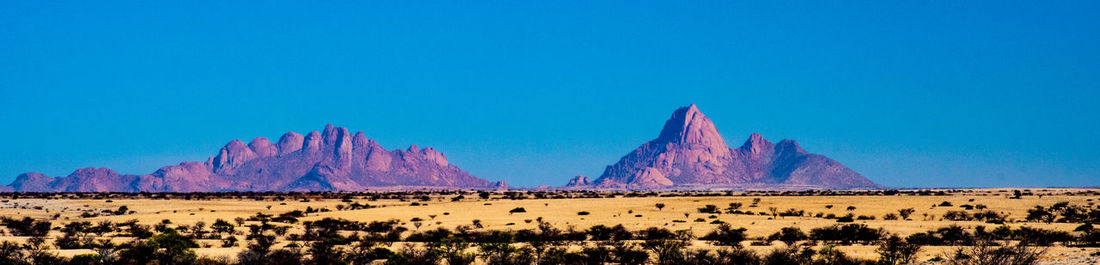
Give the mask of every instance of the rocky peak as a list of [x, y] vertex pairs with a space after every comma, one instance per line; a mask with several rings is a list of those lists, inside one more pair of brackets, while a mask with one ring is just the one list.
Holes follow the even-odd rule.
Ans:
[[278, 144], [279, 154], [281, 155], [290, 153], [295, 152], [301, 149], [303, 145], [304, 140], [304, 136], [300, 134], [293, 132], [286, 132], [280, 139]]
[[29, 172], [18, 175], [16, 179], [19, 180], [26, 180], [41, 179], [45, 179], [49, 178], [49, 177], [41, 173], [35, 172]]
[[581, 175], [577, 175], [571, 179], [570, 180], [566, 185], [567, 187], [588, 186], [592, 184], [589, 178], [585, 176]]
[[242, 164], [258, 157], [258, 155], [248, 146], [239, 140], [232, 140], [221, 149], [218, 154], [213, 160], [213, 167], [215, 171], [226, 171], [231, 170]]
[[352, 138], [352, 143], [354, 147], [353, 149], [364, 149], [364, 148], [369, 146], [370, 141], [365, 135], [362, 131], [357, 131]]
[[51, 177], [36, 173], [21, 174], [10, 186], [0, 186], [0, 190], [49, 192], [70, 191], [176, 192], [253, 191], [324, 191], [357, 190], [373, 187], [428, 187], [447, 189], [473, 188], [477, 189], [508, 188], [505, 183], [495, 184], [471, 175], [448, 162], [446, 156], [432, 148], [421, 149], [414, 145], [407, 151], [387, 151], [361, 132], [352, 135], [346, 128], [329, 125], [322, 132], [312, 131], [305, 136], [292, 132], [285, 133], [276, 145], [264, 137], [257, 137], [247, 144], [239, 140], [232, 140], [204, 162], [187, 162], [163, 167], [148, 175], [120, 175], [106, 168], [84, 168], [64, 177]]
[[76, 170], [65, 178], [60, 178], [51, 185], [68, 186], [64, 191], [71, 191], [75, 189], [71, 186], [80, 187], [94, 187], [120, 179], [120, 175], [111, 169], [105, 168], [100, 168], [89, 167]]
[[674, 143], [695, 146], [702, 146], [710, 149], [719, 156], [728, 155], [728, 147], [711, 120], [699, 110], [695, 104], [691, 104], [690, 106], [677, 109], [665, 124], [664, 127], [655, 142], [660, 143]]
[[431, 147], [426, 147], [419, 152], [428, 160], [436, 163], [441, 166], [445, 166], [449, 163], [446, 157], [441, 153], [437, 151]]
[[[662, 189], [675, 187], [700, 188], [765, 188], [798, 189], [814, 188], [823, 189], [882, 188], [835, 161], [820, 155], [806, 153], [795, 141], [785, 140], [776, 144], [769, 141], [757, 133], [753, 133], [738, 149], [732, 149], [726, 145], [712, 122], [694, 104], [676, 110], [663, 128], [658, 138], [642, 145], [621, 158], [618, 162], [607, 167], [602, 175], [593, 182], [596, 188], [627, 189]], [[569, 185], [584, 183], [583, 178], [576, 177]]]
[[78, 169], [69, 175], [86, 175], [103, 176], [118, 175], [116, 172], [108, 168], [103, 168], [87, 167]]
[[785, 139], [776, 144], [775, 149], [776, 152], [782, 154], [808, 154], [808, 152], [801, 148], [797, 142], [793, 140]]
[[268, 157], [277, 155], [279, 151], [277, 147], [265, 137], [257, 137], [248, 144], [251, 150], [260, 157]]
[[364, 133], [360, 131], [355, 134], [352, 138], [352, 142], [353, 148], [356, 152], [367, 152], [368, 155], [373, 153], [380, 152], [388, 152], [378, 144], [375, 140], [367, 138]]
[[305, 136], [304, 144], [303, 148], [309, 151], [314, 151], [318, 150], [322, 148], [322, 136], [319, 132], [315, 131], [311, 131], [310, 133]]
[[511, 187], [503, 180], [499, 180], [493, 184], [494, 189], [497, 190], [507, 190]]
[[10, 185], [17, 191], [23, 191], [27, 190], [32, 191], [44, 191], [50, 189], [50, 185], [55, 179], [43, 174], [35, 172], [27, 172], [19, 175]]
[[323, 139], [323, 143], [327, 145], [332, 145], [336, 143], [342, 135], [347, 135], [348, 133], [346, 128], [333, 126], [332, 124], [327, 124], [321, 134]]
[[333, 142], [335, 145], [335, 149], [336, 155], [340, 157], [345, 157], [350, 155], [353, 149], [352, 140], [352, 136], [346, 128], [342, 127], [338, 127], [333, 130], [334, 138]]
[[754, 155], [759, 155], [763, 153], [770, 153], [776, 145], [764, 138], [758, 133], [752, 133], [750, 136], [739, 149], [743, 153]]

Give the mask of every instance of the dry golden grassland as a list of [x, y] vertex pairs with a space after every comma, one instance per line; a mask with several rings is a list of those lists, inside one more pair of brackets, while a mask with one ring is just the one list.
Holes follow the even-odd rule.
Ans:
[[[477, 194], [467, 194], [462, 201], [451, 201], [452, 195], [430, 197], [430, 201], [386, 199], [371, 201], [361, 197], [351, 198], [354, 202], [368, 204], [377, 208], [353, 210], [336, 210], [349, 203], [340, 199], [292, 198], [283, 201], [242, 199], [185, 200], [181, 199], [9, 199], [0, 203], [0, 217], [51, 219], [55, 228], [74, 221], [105, 221], [122, 222], [133, 220], [146, 225], [154, 225], [168, 219], [174, 225], [190, 225], [200, 221], [208, 225], [219, 219], [230, 221], [263, 213], [273, 215], [309, 207], [328, 211], [309, 214], [300, 221], [317, 220], [328, 217], [367, 222], [396, 219], [411, 231], [433, 229], [440, 227], [451, 229], [479, 220], [486, 230], [536, 229], [538, 217], [562, 229], [572, 227], [580, 231], [599, 224], [611, 226], [621, 224], [632, 230], [657, 227], [679, 230], [688, 229], [699, 237], [716, 228], [715, 219], [737, 227], [745, 227], [749, 237], [765, 237], [785, 227], [799, 227], [807, 232], [813, 228], [837, 225], [837, 220], [815, 217], [819, 213], [836, 215], [874, 216], [875, 220], [859, 220], [853, 221], [903, 236], [952, 225], [970, 228], [977, 226], [995, 227], [1000, 225], [976, 221], [944, 221], [941, 216], [949, 210], [962, 210], [961, 205], [984, 205], [988, 209], [1008, 216], [1006, 225], [1014, 228], [1024, 226], [1070, 232], [1080, 224], [1064, 223], [1024, 222], [1028, 210], [1038, 205], [1047, 206], [1060, 202], [1093, 207], [1100, 201], [1100, 195], [1081, 195], [1072, 189], [1031, 189], [1036, 195], [1012, 199], [1012, 189], [953, 190], [944, 196], [775, 196], [735, 194], [730, 196], [576, 198], [570, 199], [502, 199], [499, 193], [488, 199], [478, 198]], [[199, 240], [204, 247], [196, 251], [201, 255], [218, 256], [232, 256], [243, 249], [247, 241], [231, 248], [221, 248], [219, 240]], [[725, 210], [731, 203], [741, 203], [739, 210], [753, 212], [757, 214], [701, 214], [697, 209], [709, 204]], [[1088, 255], [1098, 249], [1054, 246], [1048, 250], [1048, 255]], [[875, 246], [855, 246], [840, 247], [854, 256], [873, 258]], [[116, 209], [124, 205], [132, 212], [122, 215], [103, 215], [95, 217], [81, 217], [82, 213]], [[915, 209], [909, 220], [884, 220], [884, 216], [908, 208]], [[925, 258], [950, 252], [951, 247], [925, 247], [920, 255]], [[805, 211], [803, 216], [773, 216], [772, 211], [782, 212], [789, 209]], [[0, 240], [25, 241], [26, 237], [16, 237], [4, 232]], [[754, 250], [766, 251], [776, 246], [751, 246]], [[87, 250], [63, 250], [62, 255], [87, 252]], [[513, 214], [508, 211], [522, 206], [527, 212]], [[289, 233], [301, 232], [299, 221]], [[48, 238], [60, 236], [61, 232], [54, 229]], [[703, 242], [696, 242], [695, 247], [711, 247]], [[935, 206], [947, 201], [953, 206]], [[663, 210], [654, 206], [659, 203], [664, 204]], [[412, 222], [415, 217], [424, 221]], [[119, 238], [115, 241], [124, 241], [129, 238]]]

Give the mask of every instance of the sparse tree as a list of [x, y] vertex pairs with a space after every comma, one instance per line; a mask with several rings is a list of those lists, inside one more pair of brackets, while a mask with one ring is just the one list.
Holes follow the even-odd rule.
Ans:
[[880, 256], [880, 264], [892, 265], [903, 264], [910, 264], [915, 256], [920, 250], [921, 246], [916, 244], [912, 244], [902, 239], [896, 235], [891, 235], [878, 247], [876, 251]]
[[899, 209], [898, 211], [898, 215], [900, 215], [902, 220], [909, 220], [909, 217], [916, 211], [912, 208], [908, 208], [904, 209]]
[[648, 240], [643, 244], [644, 248], [652, 252], [656, 255], [656, 260], [658, 265], [677, 264], [684, 256], [683, 250], [691, 239], [691, 235], [686, 231], [677, 231], [676, 236], [664, 239], [654, 239]]
[[475, 261], [476, 255], [472, 253], [465, 252], [465, 249], [470, 247], [471, 244], [460, 238], [452, 236], [445, 237], [433, 246], [440, 252], [443, 260], [446, 260], [448, 265], [466, 265], [471, 264]]
[[778, 240], [785, 243], [788, 246], [793, 246], [797, 242], [808, 238], [806, 234], [802, 230], [797, 227], [783, 227], [780, 232], [775, 233], [768, 237], [768, 240]]
[[748, 229], [742, 228], [733, 229], [729, 224], [722, 223], [716, 229], [700, 238], [700, 239], [705, 240], [712, 241], [712, 244], [722, 246], [730, 246], [735, 248], [739, 248], [741, 247], [740, 243], [748, 237], [744, 234]]

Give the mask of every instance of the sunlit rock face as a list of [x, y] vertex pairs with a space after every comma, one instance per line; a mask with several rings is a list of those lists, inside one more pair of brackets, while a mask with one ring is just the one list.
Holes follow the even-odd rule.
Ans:
[[794, 140], [784, 140], [774, 144], [755, 132], [740, 147], [733, 149], [729, 148], [711, 120], [693, 104], [674, 111], [657, 138], [645, 143], [613, 164], [607, 167], [602, 175], [593, 182], [595, 189], [630, 189], [635, 190], [684, 188], [697, 189], [750, 188], [773, 189], [876, 189], [881, 187], [835, 161], [826, 157], [806, 152]]
[[475, 177], [448, 162], [444, 154], [432, 148], [420, 149], [414, 145], [407, 150], [388, 151], [359, 131], [352, 135], [346, 128], [329, 125], [321, 132], [314, 131], [304, 135], [292, 132], [285, 133], [276, 144], [260, 136], [247, 144], [238, 140], [231, 141], [205, 162], [186, 162], [162, 168], [149, 175], [120, 175], [107, 168], [88, 168], [80, 169], [65, 177], [50, 177], [37, 173], [24, 173], [5, 189], [17, 191], [54, 192], [72, 191], [89, 192], [107, 191], [128, 192], [290, 191], [351, 191], [381, 188], [500, 189], [499, 184]]

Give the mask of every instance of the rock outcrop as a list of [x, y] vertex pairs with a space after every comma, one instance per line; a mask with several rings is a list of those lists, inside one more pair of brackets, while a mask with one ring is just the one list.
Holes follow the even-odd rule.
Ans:
[[592, 183], [588, 177], [581, 175], [579, 175], [574, 177], [567, 183], [565, 187], [585, 187], [590, 186], [593, 184]]
[[[635, 190], [658, 189], [875, 189], [883, 188], [835, 161], [823, 156], [806, 152], [794, 140], [784, 140], [774, 144], [755, 132], [739, 148], [733, 149], [728, 147], [711, 120], [693, 104], [676, 110], [672, 115], [657, 138], [644, 144], [606, 168], [603, 174], [591, 184], [596, 189], [626, 189]], [[574, 186], [579, 180], [575, 178], [566, 187]]]
[[305, 136], [292, 132], [285, 133], [276, 144], [263, 137], [257, 137], [247, 144], [238, 140], [231, 141], [205, 162], [186, 162], [162, 168], [149, 175], [121, 175], [107, 168], [81, 168], [66, 177], [50, 177], [37, 173], [23, 173], [4, 190], [31, 192], [183, 192], [238, 191], [354, 191], [372, 189], [506, 189], [504, 182], [494, 183], [475, 177], [449, 163], [445, 155], [432, 148], [420, 149], [414, 145], [405, 150], [388, 151], [360, 132], [352, 134], [345, 128], [329, 125], [321, 132], [312, 131]]

